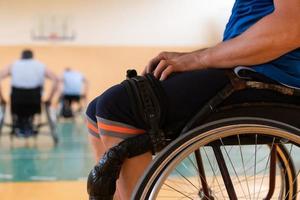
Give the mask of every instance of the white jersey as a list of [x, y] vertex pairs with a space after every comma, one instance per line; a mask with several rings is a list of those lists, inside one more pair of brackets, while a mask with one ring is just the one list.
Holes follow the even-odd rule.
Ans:
[[66, 95], [81, 95], [82, 93], [84, 78], [82, 74], [76, 71], [70, 70], [69, 71], [65, 71], [63, 75], [63, 79], [64, 85], [63, 94]]
[[43, 86], [45, 77], [45, 65], [42, 63], [36, 60], [32, 59], [22, 59], [12, 64], [11, 69], [11, 75], [12, 79], [11, 84], [14, 87], [20, 88], [31, 89]]

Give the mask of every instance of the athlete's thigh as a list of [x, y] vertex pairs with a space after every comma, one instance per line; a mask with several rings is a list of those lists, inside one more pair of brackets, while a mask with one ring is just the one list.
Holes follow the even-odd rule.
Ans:
[[165, 127], [166, 126], [177, 124], [180, 122], [184, 123], [197, 113], [202, 106], [219, 91], [229, 82], [224, 70], [214, 69], [210, 69], [206, 70], [202, 70], [189, 72], [179, 73], [172, 76], [166, 80], [161, 83], [165, 91], [167, 98], [167, 114]]
[[[164, 106], [167, 110], [166, 120], [163, 126], [168, 128], [174, 125], [183, 124], [188, 120], [211, 98], [228, 83], [228, 79], [223, 70], [216, 70], [205, 70], [181, 73], [172, 75], [166, 80], [161, 82], [163, 88], [166, 94], [167, 102]], [[97, 117], [98, 122], [101, 121], [105, 123], [109, 122], [115, 124], [120, 124], [121, 123], [135, 127], [139, 129], [143, 129], [147, 126], [138, 119], [134, 113], [133, 104], [130, 100], [125, 87], [123, 84], [119, 84], [110, 88], [97, 98], [95, 106], [95, 114]], [[89, 112], [86, 113], [89, 117]]]

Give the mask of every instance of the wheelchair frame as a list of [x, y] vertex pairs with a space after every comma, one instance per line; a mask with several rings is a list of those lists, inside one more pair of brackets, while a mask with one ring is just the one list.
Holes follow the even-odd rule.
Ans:
[[[53, 117], [50, 112], [50, 107], [48, 104], [44, 103], [43, 102], [43, 106], [45, 111], [47, 122], [41, 122], [41, 121], [36, 124], [33, 124], [33, 129], [37, 131], [37, 133], [32, 136], [36, 137], [39, 133], [39, 130], [40, 128], [45, 126], [49, 126], [50, 130], [50, 134], [53, 140], [55, 146], [56, 145], [57, 145], [59, 141], [59, 139], [56, 130], [56, 125], [55, 121], [56, 121]], [[2, 131], [3, 127], [8, 127], [12, 129], [11, 134], [10, 132], [11, 140], [14, 135], [13, 128], [14, 128], [14, 124], [5, 123], [5, 117], [6, 109], [6, 105], [1, 105], [1, 115], [2, 115], [0, 119], [0, 136], [2, 135]]]
[[[81, 115], [84, 108], [84, 105], [83, 107], [82, 103], [84, 99], [81, 95], [80, 99], [76, 102], [77, 101], [73, 102], [79, 105], [78, 106], [75, 110], [72, 110], [72, 116], [70, 117], [64, 117], [62, 113], [65, 101], [63, 97], [63, 95], [59, 98], [58, 107], [57, 117], [58, 121], [60, 119], [70, 119], [74, 120], [77, 116], [77, 115]], [[69, 104], [70, 108], [71, 110], [72, 108], [71, 104], [70, 106]]]

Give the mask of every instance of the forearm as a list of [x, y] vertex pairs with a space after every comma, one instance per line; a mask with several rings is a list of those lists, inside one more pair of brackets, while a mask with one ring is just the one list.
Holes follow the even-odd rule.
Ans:
[[57, 91], [59, 98], [63, 96], [63, 91], [64, 85], [63, 87], [63, 82], [64, 81], [60, 80], [57, 86]]
[[2, 83], [5, 78], [9, 76], [10, 76], [11, 67], [10, 65], [4, 68], [4, 69], [0, 71], [0, 101], [4, 101], [4, 99], [2, 89]]
[[4, 99], [2, 89], [1, 79], [0, 82], [0, 104], [2, 100], [3, 102]]
[[51, 80], [52, 84], [52, 86], [49, 96], [48, 101], [51, 101], [58, 89], [59, 84], [60, 80], [59, 79], [55, 74], [50, 71], [51, 70], [46, 69], [45, 72], [45, 77], [46, 77]]
[[49, 96], [48, 100], [51, 101], [55, 94], [58, 89], [58, 79], [57, 81], [53, 81], [51, 90]]
[[245, 32], [236, 38], [223, 42], [213, 47], [200, 52], [195, 55], [199, 63], [200, 68], [210, 68], [214, 67], [221, 68], [231, 68], [238, 65], [243, 65], [248, 66], [260, 64], [273, 60], [290, 51], [294, 50], [300, 46], [300, 26], [298, 20], [300, 19], [293, 17], [288, 18], [288, 14], [284, 13], [279, 14], [274, 12], [259, 21]]
[[82, 95], [86, 98], [88, 93], [89, 87], [89, 81], [85, 78], [84, 77], [83, 82]]

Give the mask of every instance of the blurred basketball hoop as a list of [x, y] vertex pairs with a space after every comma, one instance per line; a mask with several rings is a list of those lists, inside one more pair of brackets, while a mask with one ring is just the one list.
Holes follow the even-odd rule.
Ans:
[[60, 38], [58, 34], [56, 33], [50, 33], [48, 39], [52, 41], [58, 40]]
[[72, 27], [72, 25], [70, 19], [66, 17], [52, 16], [42, 16], [37, 19], [34, 23], [33, 27], [31, 31], [31, 40], [34, 41], [39, 41], [58, 42], [69, 41], [73, 41], [76, 39], [76, 35], [75, 31]]

